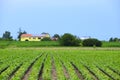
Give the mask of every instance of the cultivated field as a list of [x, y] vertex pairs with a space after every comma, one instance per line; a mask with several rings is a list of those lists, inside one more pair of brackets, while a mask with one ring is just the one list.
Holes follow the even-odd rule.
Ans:
[[[61, 47], [60, 43], [58, 42], [60, 41], [31, 41], [29, 42], [30, 41], [26, 42], [22, 41], [24, 42], [18, 41], [0, 41], [0, 48], [8, 48], [15, 47], [13, 48], [18, 47], [20, 48], [25, 47]], [[102, 47], [120, 47], [120, 42], [104, 42], [103, 40], [102, 45]], [[78, 46], [81, 47], [83, 46]], [[82, 44], [81, 42], [80, 44]]]
[[54, 48], [56, 47], [49, 48], [51, 47], [46, 48], [43, 47], [39, 48], [12, 48], [0, 49], [0, 80], [120, 80], [120, 48], [88, 48], [70, 47], [60, 47]]

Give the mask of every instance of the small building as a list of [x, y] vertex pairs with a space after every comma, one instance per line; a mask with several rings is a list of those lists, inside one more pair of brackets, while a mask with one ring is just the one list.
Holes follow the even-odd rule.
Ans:
[[22, 34], [20, 38], [20, 41], [41, 41], [41, 39], [43, 39], [45, 37], [49, 37], [51, 36], [47, 33], [43, 33], [45, 34], [38, 35], [26, 34]]
[[41, 37], [39, 36], [34, 36], [31, 34], [22, 34], [21, 37], [20, 41], [41, 41]]
[[84, 36], [80, 37], [81, 40], [90, 39], [92, 37], [88, 36]]
[[40, 36], [41, 36], [41, 39], [46, 38], [44, 37], [50, 38], [50, 34], [48, 33], [43, 32]]

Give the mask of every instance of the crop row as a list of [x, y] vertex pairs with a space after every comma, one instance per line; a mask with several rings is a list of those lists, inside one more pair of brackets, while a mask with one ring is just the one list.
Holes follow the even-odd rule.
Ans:
[[25, 50], [21, 49], [23, 50], [9, 50], [3, 51], [1, 50], [2, 53], [0, 53], [2, 56], [0, 56], [0, 63], [1, 61], [0, 68], [0, 80], [120, 80], [120, 73], [119, 66], [120, 61], [118, 57], [120, 56], [119, 51], [101, 51], [96, 50], [92, 51], [76, 50], [70, 50], [72, 49], [66, 50], [47, 50], [43, 49], [37, 50]]

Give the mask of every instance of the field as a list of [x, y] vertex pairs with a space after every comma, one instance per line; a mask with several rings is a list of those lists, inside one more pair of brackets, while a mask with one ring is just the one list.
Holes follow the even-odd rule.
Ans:
[[12, 48], [0, 49], [0, 80], [120, 80], [120, 48], [88, 48], [70, 47], [46, 47], [41, 47], [39, 48]]
[[30, 41], [26, 42], [22, 41], [24, 42], [18, 41], [0, 41], [0, 48], [13, 47], [48, 47], [57, 46], [55, 47], [59, 46], [59, 43], [56, 41], [36, 41], [38, 42], [33, 41], [33, 42], [31, 41], [29, 42]]
[[101, 42], [103, 43], [102, 47], [120, 47], [120, 42]]
[[[12, 48], [10, 47], [61, 47], [58, 41], [42, 41], [38, 42], [40, 41], [36, 42], [31, 42], [27, 41], [29, 42], [14, 41], [0, 41], [0, 48], [4, 48], [8, 47]], [[107, 42], [103, 41], [102, 44], [103, 44], [102, 47], [120, 47], [120, 42]], [[81, 45], [80, 47], [82, 47]], [[81, 44], [81, 43], [80, 42], [80, 44]]]

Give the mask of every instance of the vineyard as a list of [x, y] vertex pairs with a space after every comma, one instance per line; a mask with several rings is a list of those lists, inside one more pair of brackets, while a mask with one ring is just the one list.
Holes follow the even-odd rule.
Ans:
[[120, 49], [107, 49], [99, 48], [101, 49], [85, 48], [77, 48], [73, 47], [67, 48], [62, 47], [56, 48], [49, 48], [45, 47], [47, 48], [12, 48], [0, 49], [0, 80], [120, 80]]

